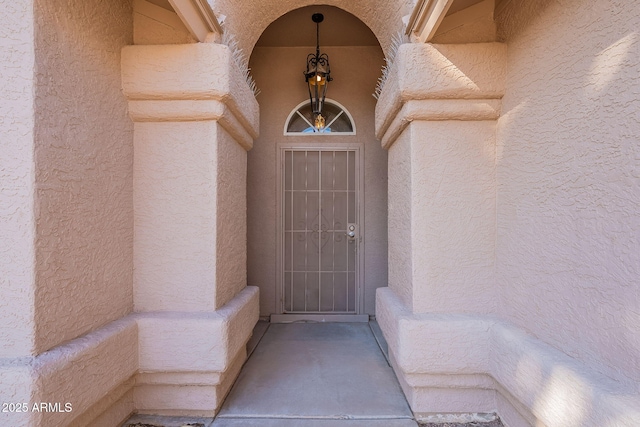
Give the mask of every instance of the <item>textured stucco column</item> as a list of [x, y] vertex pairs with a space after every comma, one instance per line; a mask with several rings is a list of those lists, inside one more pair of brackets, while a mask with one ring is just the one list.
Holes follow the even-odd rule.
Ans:
[[128, 46], [123, 51], [122, 71], [124, 91], [129, 100], [129, 111], [134, 123], [134, 306], [138, 314], [140, 367], [135, 394], [136, 408], [141, 412], [171, 414], [212, 415], [217, 410], [246, 357], [245, 345], [258, 318], [258, 289], [246, 286], [246, 150], [250, 149], [258, 128], [258, 105], [226, 47], [217, 43], [164, 46]]
[[376, 109], [376, 133], [389, 152], [389, 287], [378, 289], [376, 314], [388, 342], [393, 364], [413, 411], [419, 414], [495, 411], [495, 387], [488, 373], [488, 325], [474, 317], [494, 312], [493, 271], [495, 251], [495, 131], [504, 84], [506, 47], [501, 44], [452, 45], [408, 44], [401, 46]]

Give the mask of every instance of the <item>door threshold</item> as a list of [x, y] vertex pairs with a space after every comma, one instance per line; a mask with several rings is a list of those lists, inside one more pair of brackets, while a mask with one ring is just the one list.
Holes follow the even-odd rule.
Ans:
[[270, 317], [270, 322], [273, 323], [318, 322], [318, 323], [329, 322], [369, 322], [369, 314], [272, 314]]

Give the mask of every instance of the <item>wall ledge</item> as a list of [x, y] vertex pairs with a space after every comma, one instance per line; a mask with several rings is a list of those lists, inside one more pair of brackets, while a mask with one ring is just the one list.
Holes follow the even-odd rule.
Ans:
[[217, 100], [169, 100], [165, 101], [153, 100], [130, 100], [129, 105], [129, 112], [131, 119], [135, 122], [181, 122], [215, 120], [247, 151], [252, 148], [254, 138], [227, 105]]
[[68, 426], [73, 420], [90, 410], [106, 396], [128, 381], [137, 372], [137, 326], [133, 317], [130, 315], [109, 323], [94, 331], [31, 358], [22, 358], [17, 362], [6, 361], [0, 365], [0, 382], [4, 385], [0, 390], [0, 399], [4, 402], [15, 402], [18, 397], [31, 405], [38, 402], [60, 403], [62, 408], [69, 402], [72, 406], [72, 411], [53, 412], [0, 413], [0, 425], [22, 426], [33, 425], [44, 425], [54, 427]]
[[[616, 381], [590, 369], [585, 365], [506, 322], [489, 317], [457, 314], [412, 314], [389, 287], [377, 290], [377, 320], [389, 345], [390, 359], [413, 411], [418, 413], [477, 412], [498, 412], [509, 426], [525, 426], [539, 422], [549, 427], [610, 426], [637, 426], [640, 422], [640, 397], [631, 382]], [[491, 391], [497, 392], [492, 399]], [[434, 390], [439, 392], [437, 400]]]
[[246, 344], [258, 319], [258, 299], [259, 289], [254, 286], [247, 286], [232, 299], [219, 309], [214, 311], [194, 312], [143, 312], [134, 314], [139, 326], [139, 368], [142, 373], [199, 372], [225, 372], [231, 367], [237, 354]]
[[409, 124], [414, 121], [444, 121], [448, 120], [469, 121], [496, 120], [499, 118], [501, 109], [501, 101], [496, 99], [474, 99], [470, 100], [462, 99], [428, 99], [424, 100], [408, 100], [402, 106], [387, 128], [381, 139], [382, 147], [388, 150]]

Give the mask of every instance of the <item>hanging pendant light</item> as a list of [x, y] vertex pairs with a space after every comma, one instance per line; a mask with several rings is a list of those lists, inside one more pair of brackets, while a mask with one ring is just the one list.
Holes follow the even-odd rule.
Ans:
[[319, 25], [324, 19], [323, 14], [317, 13], [312, 15], [312, 21], [316, 23], [317, 29], [317, 39], [316, 52], [308, 55], [307, 62], [306, 72], [304, 72], [305, 78], [308, 85], [311, 106], [314, 122], [315, 132], [322, 132], [326, 123], [323, 114], [323, 109], [328, 82], [332, 81], [330, 74], [329, 58], [326, 53], [320, 55], [319, 38]]

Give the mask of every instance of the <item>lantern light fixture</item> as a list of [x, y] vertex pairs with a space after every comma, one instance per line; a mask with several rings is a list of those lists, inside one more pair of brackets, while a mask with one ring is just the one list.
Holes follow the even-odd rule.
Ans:
[[323, 115], [323, 109], [328, 82], [333, 81], [330, 75], [329, 56], [325, 53], [321, 54], [319, 44], [319, 24], [325, 19], [322, 13], [314, 13], [311, 20], [316, 23], [316, 50], [315, 54], [311, 53], [307, 57], [306, 71], [304, 73], [308, 87], [310, 99], [311, 109], [313, 116], [313, 122], [317, 132], [321, 132], [325, 126], [325, 118]]

